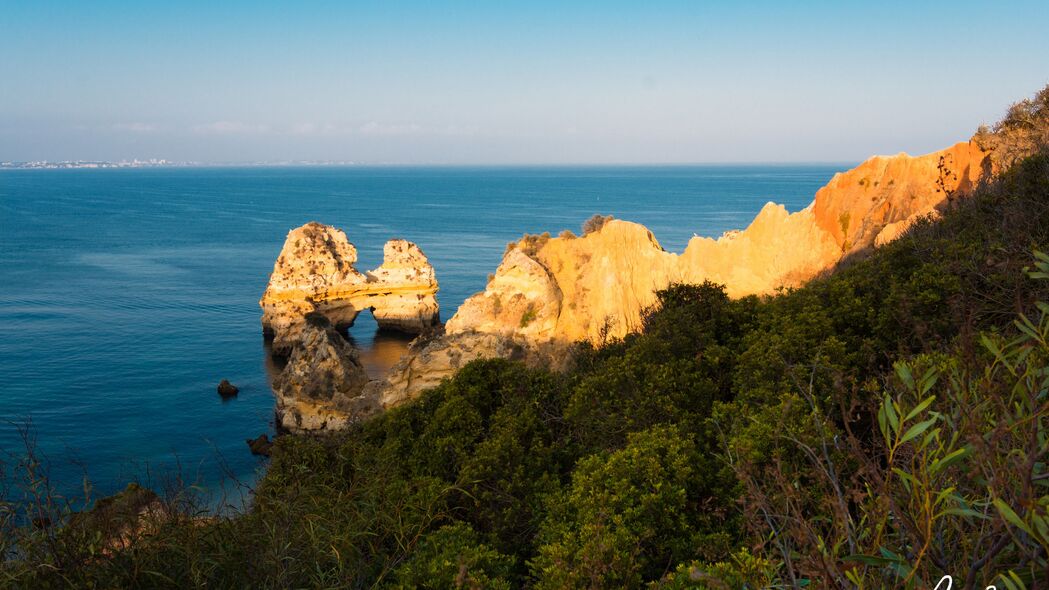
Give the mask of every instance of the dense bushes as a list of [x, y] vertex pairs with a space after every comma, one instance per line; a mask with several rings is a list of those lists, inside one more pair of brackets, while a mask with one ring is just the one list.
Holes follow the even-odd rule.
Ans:
[[579, 461], [564, 492], [548, 498], [548, 513], [540, 533], [539, 557], [533, 563], [538, 588], [600, 587], [605, 588], [638, 587], [646, 580], [658, 579], [670, 564], [699, 555], [713, 557], [721, 556], [730, 548], [732, 527], [718, 527], [725, 519], [724, 511], [711, 510], [704, 484], [703, 462], [698, 460], [694, 441], [684, 432], [674, 427], [658, 426], [630, 435], [625, 448], [612, 452], [602, 452]]
[[57, 533], [68, 518], [58, 513], [38, 530], [7, 525], [0, 581], [18, 587], [165, 587], [635, 588], [709, 588], [808, 585], [812, 587], [931, 587], [946, 573], [965, 583], [1037, 586], [1047, 580], [1047, 364], [1049, 357], [1049, 302], [1049, 266], [1030, 271], [1033, 250], [1049, 247], [1049, 156], [1032, 157], [934, 222], [920, 223], [897, 242], [846, 262], [834, 273], [774, 298], [729, 300], [718, 285], [676, 285], [662, 292], [639, 333], [598, 348], [580, 347], [571, 373], [555, 374], [503, 360], [476, 362], [421, 398], [334, 438], [282, 437], [249, 511], [232, 518], [188, 520], [185, 505], [151, 529], [129, 532], [126, 547]]

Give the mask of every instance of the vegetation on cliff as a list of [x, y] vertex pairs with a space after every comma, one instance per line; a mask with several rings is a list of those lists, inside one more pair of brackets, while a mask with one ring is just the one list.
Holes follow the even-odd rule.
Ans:
[[476, 361], [422, 397], [343, 433], [321, 438], [281, 437], [249, 510], [235, 516], [196, 521], [182, 494], [169, 499], [172, 509], [141, 533], [124, 530], [120, 546], [81, 527], [62, 527], [59, 513], [35, 527], [16, 528], [12, 510], [0, 503], [0, 550], [10, 557], [0, 567], [0, 583], [21, 587], [659, 588], [888, 587], [932, 588], [943, 575], [952, 575], [957, 586], [1041, 587], [1049, 578], [1049, 282], [1049, 232], [1049, 154], [1029, 156], [936, 219], [920, 221], [890, 245], [853, 256], [825, 276], [774, 297], [730, 299], [718, 284], [674, 285], [662, 292], [639, 332], [598, 346], [580, 346], [571, 371], [557, 374], [505, 360]]

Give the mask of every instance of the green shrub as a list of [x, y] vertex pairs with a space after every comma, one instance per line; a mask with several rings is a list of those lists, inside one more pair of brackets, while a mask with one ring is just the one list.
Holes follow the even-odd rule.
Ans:
[[549, 514], [539, 533], [543, 543], [533, 564], [538, 588], [640, 587], [644, 581], [659, 578], [668, 565], [699, 554], [717, 555], [723, 552], [728, 542], [727, 535], [715, 533], [705, 534], [700, 523], [710, 518], [696, 489], [696, 450], [693, 441], [678, 428], [656, 427], [630, 436], [628, 444], [621, 450], [592, 456], [581, 461], [573, 472], [571, 483], [563, 492], [549, 499]]
[[477, 534], [465, 523], [455, 523], [441, 528], [427, 535], [420, 543], [409, 559], [396, 569], [393, 575], [395, 581], [392, 586], [399, 589], [425, 589], [442, 590], [456, 588], [475, 590], [487, 589], [498, 590], [509, 590], [512, 586], [510, 582], [514, 561], [513, 557], [501, 554], [480, 542]]

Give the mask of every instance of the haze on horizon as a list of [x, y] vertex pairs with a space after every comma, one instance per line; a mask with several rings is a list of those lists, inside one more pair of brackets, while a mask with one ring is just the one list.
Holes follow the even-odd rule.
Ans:
[[445, 2], [194, 2], [3, 2], [0, 33], [0, 160], [106, 160], [161, 158], [179, 161], [223, 162], [321, 160], [414, 164], [516, 164], [858, 161], [874, 153], [925, 153], [969, 137], [980, 122], [994, 122], [1011, 102], [1030, 95], [1049, 81], [1049, 2], [1037, 1], [990, 3], [829, 2], [725, 4], [693, 1], [530, 3]]

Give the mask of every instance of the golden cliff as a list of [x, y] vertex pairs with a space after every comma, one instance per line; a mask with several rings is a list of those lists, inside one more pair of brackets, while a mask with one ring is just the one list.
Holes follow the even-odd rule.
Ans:
[[894, 240], [921, 216], [933, 215], [952, 198], [964, 196], [991, 170], [988, 155], [973, 142], [963, 142], [938, 152], [915, 157], [904, 154], [873, 157], [851, 170], [835, 175], [808, 207], [790, 215], [783, 206], [768, 203], [745, 230], [728, 232], [717, 239], [694, 237], [681, 255], [665, 251], [646, 227], [616, 219], [583, 236], [545, 237], [528, 236], [510, 247], [484, 291], [469, 298], [446, 324], [446, 335], [414, 346], [380, 385], [384, 408], [414, 397], [472, 359], [513, 356], [540, 363], [556, 361], [567, 344], [622, 336], [639, 327], [644, 310], [656, 303], [655, 292], [673, 283], [711, 281], [724, 284], [729, 295], [769, 294], [782, 287], [795, 287], [834, 266], [846, 254]]
[[438, 322], [439, 312], [435, 296], [438, 288], [434, 270], [421, 250], [413, 243], [403, 240], [390, 240], [384, 246], [384, 263], [373, 271], [362, 273], [356, 270], [357, 251], [341, 230], [314, 222], [310, 222], [289, 232], [260, 303], [263, 310], [262, 323], [265, 333], [273, 338], [273, 352], [290, 355], [303, 330], [305, 316], [312, 311], [325, 315], [339, 331], [351, 326], [361, 310], [370, 309], [381, 327], [419, 334]]
[[[837, 264], [846, 254], [892, 241], [921, 216], [933, 215], [952, 199], [969, 193], [990, 171], [990, 159], [974, 142], [964, 142], [935, 153], [914, 157], [904, 154], [874, 157], [837, 176], [817, 192], [813, 204], [793, 214], [780, 205], [767, 203], [746, 230], [728, 232], [716, 239], [694, 236], [680, 255], [665, 251], [647, 228], [627, 221], [603, 220], [580, 236], [527, 236], [511, 245], [485, 289], [469, 298], [446, 324], [445, 331], [418, 339], [383, 379], [362, 385], [355, 371], [335, 365], [326, 374], [355, 376], [330, 400], [286, 386], [281, 394], [285, 427], [302, 430], [330, 429], [410, 400], [475, 359], [498, 357], [557, 367], [567, 359], [566, 348], [575, 342], [620, 337], [640, 327], [645, 309], [656, 303], [656, 292], [674, 282], [697, 283], [707, 280], [724, 284], [730, 297], [773, 293], [776, 289], [799, 285]], [[385, 264], [374, 272], [362, 274], [353, 269], [356, 252], [339, 229], [309, 223], [289, 235], [261, 303], [264, 310], [263, 322], [283, 348], [290, 350], [301, 336], [303, 316], [318, 310], [338, 328], [350, 324], [362, 308], [371, 308], [381, 325], [420, 332], [437, 321], [434, 272], [416, 245], [398, 240], [387, 244]], [[304, 351], [296, 364], [298, 373], [307, 375], [308, 359]]]

